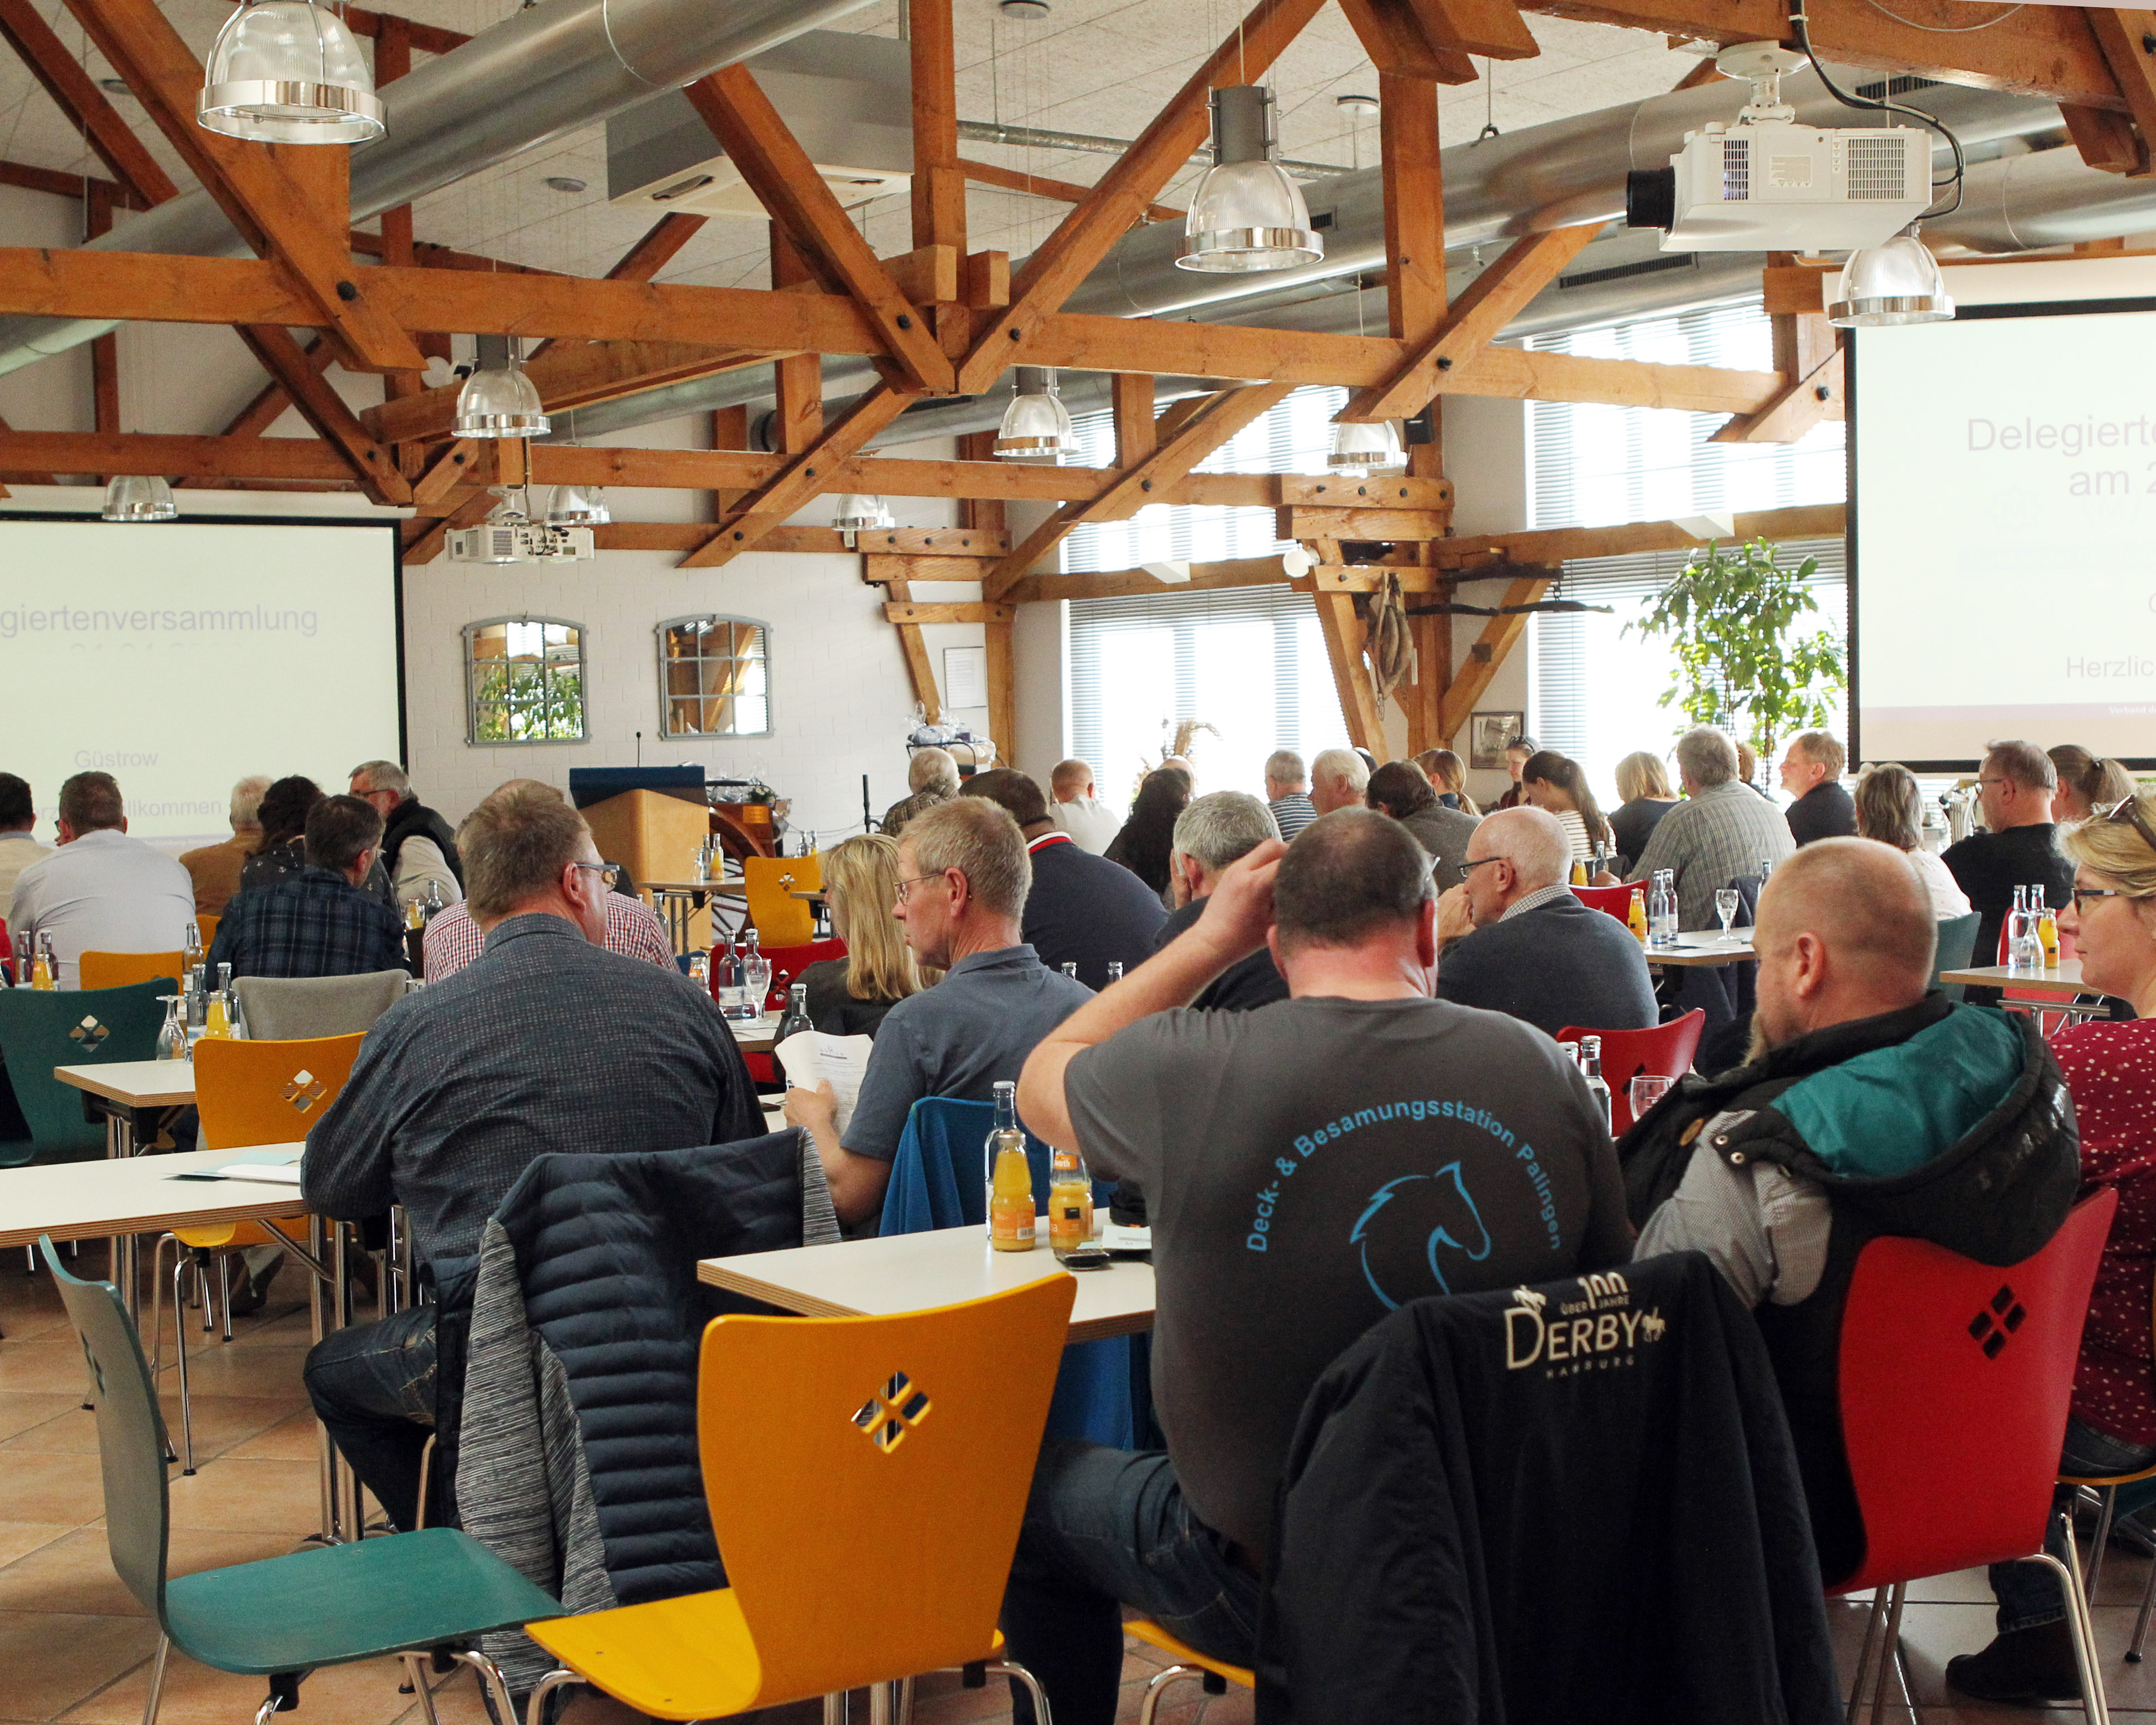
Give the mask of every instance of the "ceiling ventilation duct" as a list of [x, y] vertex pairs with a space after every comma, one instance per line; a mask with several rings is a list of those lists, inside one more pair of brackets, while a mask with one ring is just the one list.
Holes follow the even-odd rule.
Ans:
[[[746, 62], [764, 94], [844, 207], [908, 191], [911, 182], [912, 144], [909, 49], [897, 39], [821, 30], [811, 32]], [[607, 123], [608, 198], [616, 207], [765, 220], [767, 213], [686, 97], [675, 91], [616, 114]]]

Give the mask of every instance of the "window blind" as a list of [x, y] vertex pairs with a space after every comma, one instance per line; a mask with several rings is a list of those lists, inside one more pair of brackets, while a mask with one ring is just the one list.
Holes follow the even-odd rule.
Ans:
[[1071, 731], [1075, 753], [1093, 766], [1104, 801], [1121, 808], [1146, 768], [1157, 762], [1181, 721], [1203, 721], [1219, 733], [1199, 736], [1194, 748], [1203, 789], [1241, 789], [1263, 795], [1263, 760], [1277, 747], [1295, 748], [1308, 757], [1319, 749], [1347, 745], [1347, 731], [1312, 602], [1283, 585], [1072, 601], [1070, 612]]

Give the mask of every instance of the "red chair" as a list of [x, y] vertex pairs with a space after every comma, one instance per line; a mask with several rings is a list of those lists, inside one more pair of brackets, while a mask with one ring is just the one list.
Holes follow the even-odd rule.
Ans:
[[810, 964], [846, 957], [847, 949], [844, 942], [833, 937], [798, 945], [768, 949], [763, 955], [773, 963], [772, 987], [766, 1002], [766, 1011], [781, 1011], [786, 1007], [789, 987]]
[[1704, 1029], [1705, 1012], [1697, 1008], [1670, 1022], [1648, 1029], [1600, 1029], [1569, 1026], [1561, 1029], [1555, 1039], [1562, 1043], [1577, 1044], [1584, 1035], [1601, 1038], [1601, 1071], [1612, 1093], [1612, 1137], [1620, 1136], [1632, 1125], [1634, 1118], [1630, 1103], [1630, 1086], [1632, 1077], [1645, 1075], [1680, 1077], [1690, 1070]]
[[[2000, 988], [2000, 1006], [2030, 1013], [2036, 1018], [2039, 1031], [2046, 1040], [2061, 1029], [2087, 1019], [2107, 1017], [2108, 1010], [2096, 995], [2085, 994], [2063, 1004], [2056, 995], [2015, 987], [2010, 983]], [[2076, 938], [2071, 931], [2058, 928], [2059, 960], [2061, 963], [2078, 958]], [[2002, 968], [2010, 964], [2010, 927], [2002, 922], [1995, 963]]]
[[1631, 895], [1635, 890], [1644, 891], [1645, 888], [1638, 888], [1627, 885], [1607, 887], [1573, 886], [1570, 889], [1575, 896], [1590, 908], [1602, 911], [1628, 925]]
[[1881, 1716], [1908, 1581], [2000, 1561], [2041, 1561], [2061, 1575], [2088, 1719], [2100, 1725], [2107, 1718], [2070, 1519], [2066, 1562], [2043, 1552], [2082, 1329], [2101, 1254], [2118, 1200], [2109, 1189], [2077, 1204], [2051, 1241], [2014, 1266], [1984, 1266], [1920, 1240], [1876, 1238], [1864, 1247], [1853, 1275], [1841, 1329], [1838, 1380], [1844, 1444], [1865, 1533], [1866, 1553], [1856, 1573], [1828, 1584], [1830, 1596], [1877, 1590], [1852, 1692], [1852, 1715], [1877, 1653], [1872, 1717]]

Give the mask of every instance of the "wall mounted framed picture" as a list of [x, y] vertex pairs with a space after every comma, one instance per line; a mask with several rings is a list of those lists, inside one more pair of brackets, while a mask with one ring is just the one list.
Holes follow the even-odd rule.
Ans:
[[1526, 733], [1525, 713], [1517, 711], [1476, 711], [1471, 717], [1471, 767], [1476, 770], [1505, 770], [1507, 765], [1505, 751], [1508, 742]]

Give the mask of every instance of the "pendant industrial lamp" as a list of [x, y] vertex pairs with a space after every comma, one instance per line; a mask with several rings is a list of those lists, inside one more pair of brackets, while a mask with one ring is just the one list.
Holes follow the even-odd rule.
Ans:
[[225, 22], [210, 51], [198, 105], [198, 123], [213, 132], [249, 141], [292, 144], [361, 144], [385, 135], [384, 106], [375, 94], [372, 74], [353, 34], [337, 14], [308, 0], [249, 0]]
[[612, 516], [602, 487], [565, 484], [554, 486], [545, 516], [547, 525], [568, 527], [581, 526], [589, 527], [610, 523]]
[[889, 530], [896, 525], [883, 496], [869, 494], [844, 494], [840, 499], [831, 525], [844, 535], [844, 542], [849, 550], [855, 548], [856, 536], [860, 532]]
[[513, 339], [508, 342], [506, 361], [501, 366], [485, 366], [472, 373], [459, 393], [453, 431], [459, 438], [501, 439], [534, 438], [547, 435], [552, 427], [536, 388], [521, 370], [516, 344]]
[[1396, 427], [1391, 420], [1373, 424], [1342, 423], [1336, 424], [1332, 448], [1327, 461], [1329, 472], [1343, 476], [1361, 476], [1404, 465], [1406, 457]]
[[1182, 254], [1174, 260], [1180, 269], [1219, 273], [1242, 273], [1282, 270], [1318, 262], [1323, 256], [1322, 241], [1312, 226], [1301, 190], [1275, 159], [1274, 102], [1265, 87], [1244, 85], [1215, 90], [1211, 98], [1215, 165], [1202, 178], [1188, 209]]
[[116, 475], [109, 481], [100, 516], [105, 521], [134, 523], [167, 521], [177, 519], [177, 506], [168, 482], [159, 475]]
[[1826, 309], [1830, 323], [1839, 327], [1875, 328], [1952, 320], [1955, 305], [1947, 291], [1938, 261], [1917, 238], [1915, 223], [1879, 245], [1863, 247], [1850, 254]]
[[1023, 367], [1014, 367], [1013, 398], [1004, 414], [992, 452], [999, 459], [1040, 465], [1060, 465], [1076, 450], [1071, 414], [1058, 397], [1054, 368]]

